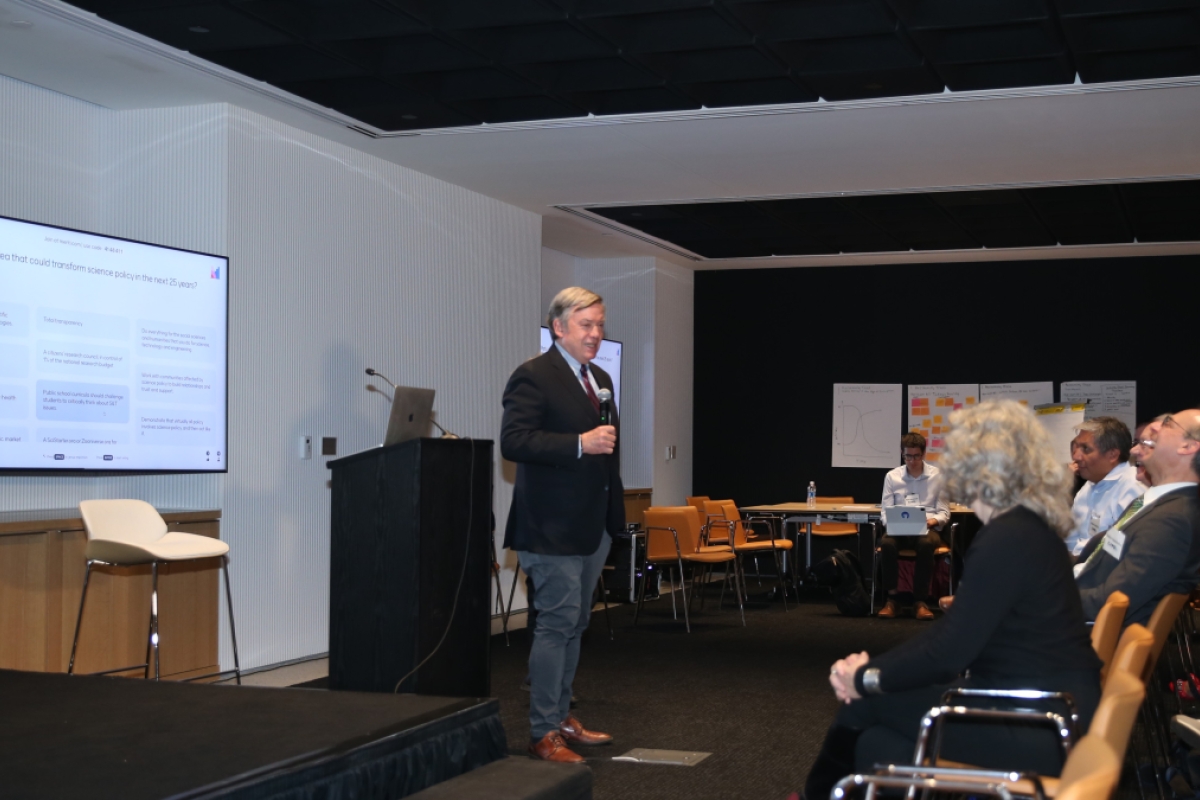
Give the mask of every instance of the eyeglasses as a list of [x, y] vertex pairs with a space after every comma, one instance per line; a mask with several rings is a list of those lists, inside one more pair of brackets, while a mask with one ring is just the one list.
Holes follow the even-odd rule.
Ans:
[[1156, 441], [1149, 439], [1143, 439], [1145, 440], [1135, 441], [1133, 446], [1141, 446], [1147, 449], [1154, 449], [1156, 446]]
[[924, 453], [915, 453], [917, 454], [903, 453], [903, 460], [909, 461], [910, 460], [919, 460], [924, 458]]
[[1164, 427], [1173, 425], [1181, 430], [1186, 438], [1200, 441], [1200, 431], [1192, 431], [1187, 428], [1178, 421], [1174, 419], [1172, 415], [1166, 415], [1161, 423]]

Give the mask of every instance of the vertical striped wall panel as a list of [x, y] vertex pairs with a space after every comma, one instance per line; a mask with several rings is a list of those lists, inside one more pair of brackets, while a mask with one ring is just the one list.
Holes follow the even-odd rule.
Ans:
[[[53, 92], [0, 76], [0, 215], [77, 229], [95, 230], [97, 226], [98, 120], [106, 112], [98, 107]], [[98, 495], [100, 480], [92, 478], [28, 477], [0, 476], [0, 510], [73, 507], [81, 500]], [[10, 265], [0, 268], [0, 280], [4, 269], [15, 268]]]
[[[327, 650], [328, 629], [329, 489], [325, 459], [299, 460], [296, 445], [300, 435], [337, 436], [340, 455], [375, 446], [382, 439], [389, 407], [386, 396], [366, 388], [387, 386], [362, 374], [371, 365], [399, 383], [437, 388], [436, 417], [443, 426], [464, 436], [498, 438], [501, 392], [511, 369], [535, 351], [540, 249], [540, 219], [533, 214], [326, 141], [240, 109], [231, 109], [229, 140], [229, 246], [231, 287], [231, 469], [224, 486], [226, 530], [235, 555], [234, 586], [244, 664], [273, 663]], [[511, 470], [505, 470], [496, 452], [496, 519], [505, 520], [511, 491]]]
[[[98, 229], [103, 233], [163, 245], [222, 255], [226, 253], [227, 135], [226, 106], [216, 104], [177, 108], [107, 112], [101, 116], [99, 127], [101, 171], [98, 186]], [[134, 497], [164, 508], [221, 508], [224, 475], [131, 476], [100, 479], [99, 497]]]
[[97, 132], [98, 119], [108, 112], [96, 106], [0, 75], [0, 215], [82, 230], [92, 230], [96, 227], [98, 156], [99, 139]]
[[655, 259], [646, 256], [614, 259], [577, 259], [576, 266], [579, 284], [596, 292], [606, 299], [606, 336], [623, 342], [621, 406], [621, 466], [623, 483], [630, 488], [647, 488], [653, 484], [654, 408], [654, 319]]
[[[652, 457], [654, 466], [653, 503], [660, 505], [683, 504], [692, 487], [692, 459], [694, 367], [693, 345], [694, 335], [694, 271], [656, 258], [654, 301], [654, 370], [655, 396]], [[669, 461], [665, 460], [665, 448], [669, 445], [676, 447], [676, 459]]]

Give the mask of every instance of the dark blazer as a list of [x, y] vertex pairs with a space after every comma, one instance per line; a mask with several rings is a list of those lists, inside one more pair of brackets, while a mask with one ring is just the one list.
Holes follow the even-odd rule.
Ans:
[[[544, 354], [518, 367], [510, 378], [503, 396], [504, 411], [500, 441], [502, 457], [517, 463], [517, 475], [503, 546], [516, 550], [555, 555], [590, 555], [596, 551], [605, 530], [612, 536], [624, 529], [624, 492], [619, 470], [619, 425], [614, 408], [613, 423], [618, 429], [618, 446], [611, 455], [579, 455], [579, 436], [600, 425], [599, 417], [586, 392], [555, 345]], [[607, 373], [593, 364], [588, 366], [600, 387], [612, 390], [613, 384]]]
[[1133, 518], [1123, 529], [1126, 537], [1123, 551], [1119, 561], [1106, 552], [1100, 552], [1095, 563], [1077, 578], [1086, 618], [1094, 619], [1112, 591], [1120, 590], [1129, 596], [1130, 603], [1125, 625], [1134, 623], [1147, 624], [1160, 598], [1171, 593], [1189, 593], [1200, 581], [1200, 499], [1196, 486], [1166, 493]]

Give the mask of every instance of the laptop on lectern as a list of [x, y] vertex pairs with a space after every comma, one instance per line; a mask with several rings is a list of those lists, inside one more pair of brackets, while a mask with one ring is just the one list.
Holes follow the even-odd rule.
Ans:
[[905, 536], [920, 536], [925, 535], [927, 528], [927, 518], [924, 508], [917, 506], [892, 506], [884, 509], [887, 530], [887, 534], [892, 537]]
[[388, 446], [424, 436], [427, 431], [431, 419], [435, 390], [429, 389], [399, 386], [394, 388], [391, 412], [383, 446]]

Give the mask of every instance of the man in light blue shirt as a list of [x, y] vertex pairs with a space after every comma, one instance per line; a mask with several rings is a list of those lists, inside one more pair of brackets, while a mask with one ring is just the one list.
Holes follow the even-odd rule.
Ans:
[[1080, 425], [1071, 444], [1071, 455], [1078, 475], [1086, 481], [1075, 497], [1072, 510], [1075, 524], [1065, 543], [1071, 553], [1077, 556], [1092, 537], [1111, 528], [1120, 517], [1122, 512], [1132, 501], [1145, 492], [1145, 488], [1137, 480], [1135, 467], [1128, 462], [1132, 440], [1127, 426], [1116, 417], [1102, 416], [1086, 421]]

